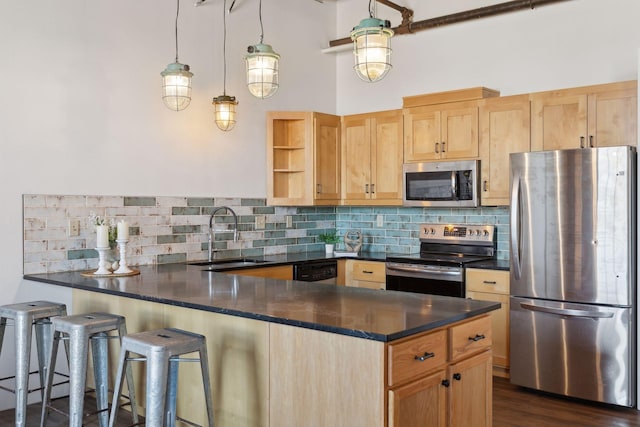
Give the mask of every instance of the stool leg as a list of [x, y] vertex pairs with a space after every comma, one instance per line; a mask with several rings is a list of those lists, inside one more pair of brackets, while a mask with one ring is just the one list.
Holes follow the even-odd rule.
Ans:
[[206, 406], [207, 410], [208, 422], [208, 427], [214, 427], [214, 415], [211, 390], [209, 369], [208, 368], [208, 358], [207, 353], [206, 344], [203, 345], [199, 352], [200, 354], [200, 360], [202, 375]]
[[177, 393], [178, 371], [178, 366], [180, 362], [171, 357], [169, 360], [169, 367], [167, 385], [167, 391], [165, 405], [165, 427], [175, 427], [176, 423], [177, 409]]
[[115, 379], [112, 405], [109, 420], [109, 427], [114, 427], [117, 419], [119, 407], [119, 400], [121, 395], [124, 376], [127, 369], [130, 369], [128, 361], [129, 353], [126, 349], [121, 347], [117, 373]]
[[70, 372], [70, 394], [69, 399], [70, 403], [69, 418], [69, 427], [82, 427], [83, 415], [84, 394], [86, 385], [86, 376], [89, 338], [85, 333], [77, 332], [71, 332], [69, 341], [70, 355], [70, 364], [69, 368]]
[[[135, 393], [135, 387], [134, 385], [131, 364], [127, 364], [125, 373], [126, 377], [129, 398], [131, 409], [132, 418], [133, 424], [139, 424], [139, 419], [137, 409], [137, 405]], [[122, 322], [119, 327], [119, 337], [120, 345], [122, 345], [122, 338], [127, 334], [126, 323]]]
[[47, 424], [48, 410], [47, 406], [49, 406], [54, 374], [54, 370], [56, 362], [58, 346], [58, 342], [60, 338], [60, 332], [55, 332], [51, 341], [52, 341], [49, 347], [46, 368], [46, 377], [43, 385], [44, 391], [42, 400], [41, 419], [40, 427], [44, 427]]
[[32, 323], [33, 319], [31, 315], [18, 315], [15, 319], [15, 327], [16, 379], [16, 407], [15, 411], [16, 415], [15, 424], [16, 427], [24, 427], [26, 423], [26, 411], [28, 390], [29, 368], [32, 334]]
[[97, 407], [100, 427], [107, 427], [109, 418], [108, 409], [108, 339], [106, 333], [100, 333], [91, 337], [92, 355], [96, 392], [96, 401]]
[[164, 419], [164, 406], [166, 398], [166, 392], [168, 377], [169, 356], [164, 353], [156, 352], [151, 351], [147, 358], [146, 381], [146, 424], [150, 426], [162, 426]]
[[44, 398], [44, 388], [47, 377], [47, 364], [51, 350], [52, 340], [52, 330], [50, 318], [44, 318], [35, 321], [34, 326], [36, 338], [36, 345], [39, 369], [39, 373], [41, 389], [41, 397]]

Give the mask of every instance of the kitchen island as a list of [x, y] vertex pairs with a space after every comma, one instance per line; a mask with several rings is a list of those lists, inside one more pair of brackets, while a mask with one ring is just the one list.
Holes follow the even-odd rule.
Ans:
[[[202, 267], [180, 264], [141, 266], [139, 276], [107, 278], [84, 277], [78, 272], [25, 275], [25, 279], [73, 288], [73, 312], [104, 311], [126, 315], [129, 332], [165, 327], [176, 327], [200, 333], [207, 337], [217, 427], [234, 426], [392, 426], [409, 425], [405, 417], [431, 419], [439, 425], [470, 425], [467, 420], [474, 418], [473, 425], [491, 425], [491, 326], [488, 313], [499, 308], [499, 304], [472, 300], [252, 277], [204, 271]], [[178, 414], [201, 424], [205, 417], [197, 366], [181, 366]], [[136, 370], [136, 384], [142, 397], [144, 392], [142, 370]], [[473, 396], [473, 405], [464, 399]]]

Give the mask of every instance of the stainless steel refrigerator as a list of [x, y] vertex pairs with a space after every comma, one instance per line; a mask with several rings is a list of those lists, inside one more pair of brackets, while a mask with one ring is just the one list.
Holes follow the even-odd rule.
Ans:
[[635, 405], [636, 375], [636, 270], [635, 266], [636, 226], [636, 153], [634, 147], [607, 147], [602, 148], [550, 151], [511, 154], [510, 271], [510, 340], [511, 382], [522, 386], [568, 396], [631, 407]]

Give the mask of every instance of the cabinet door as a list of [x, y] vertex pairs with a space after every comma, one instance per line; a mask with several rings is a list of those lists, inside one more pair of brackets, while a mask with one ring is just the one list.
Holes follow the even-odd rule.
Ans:
[[384, 262], [353, 260], [347, 260], [346, 265], [346, 273], [345, 282], [346, 286], [370, 288], [373, 289], [386, 289], [386, 268]]
[[494, 375], [507, 376], [509, 365], [509, 295], [472, 291], [467, 290], [467, 297], [474, 300], [496, 302], [501, 303], [501, 308], [490, 313], [492, 328], [492, 335], [493, 365], [499, 369], [494, 369]]
[[432, 107], [418, 107], [404, 110], [404, 162], [415, 162], [438, 159], [440, 158], [440, 145], [442, 137], [441, 128], [441, 114], [440, 109]]
[[587, 130], [587, 94], [573, 94], [564, 92], [558, 93], [553, 92], [533, 95], [531, 104], [532, 112], [532, 134], [531, 147], [532, 151], [580, 148], [586, 144]]
[[372, 150], [374, 157], [371, 168], [372, 182], [373, 188], [371, 192], [374, 199], [383, 200], [388, 204], [393, 202], [402, 203], [402, 175], [403, 153], [403, 134], [402, 115], [400, 110], [392, 112], [375, 114], [371, 120], [372, 142]]
[[590, 146], [604, 147], [608, 146], [637, 145], [637, 89], [630, 89], [606, 92], [589, 95], [588, 100], [588, 137]]
[[446, 412], [446, 394], [447, 388], [441, 384], [445, 379], [445, 371], [439, 371], [427, 377], [389, 391], [388, 427], [444, 427], [447, 421]]
[[343, 162], [343, 200], [358, 200], [369, 199], [371, 195], [370, 191], [371, 179], [371, 163], [370, 120], [363, 115], [359, 115], [351, 117], [347, 116], [343, 118], [343, 153], [344, 157]]
[[465, 108], [448, 108], [442, 110], [442, 139], [439, 149], [442, 158], [452, 159], [465, 158], [476, 158], [478, 155], [478, 107], [467, 107]]
[[517, 152], [528, 152], [530, 148], [530, 104], [528, 95], [488, 99], [479, 109], [479, 124], [480, 130], [479, 151], [481, 162], [481, 179], [482, 185], [481, 204], [486, 206], [509, 205], [509, 154]]
[[341, 165], [340, 160], [340, 118], [336, 116], [316, 113], [314, 126], [315, 132], [315, 201], [329, 201], [333, 204], [337, 204], [340, 198], [340, 169]]
[[450, 393], [448, 413], [451, 427], [492, 427], [492, 381], [491, 352], [487, 351], [476, 356], [451, 365], [448, 369], [448, 379], [450, 383], [449, 391]]

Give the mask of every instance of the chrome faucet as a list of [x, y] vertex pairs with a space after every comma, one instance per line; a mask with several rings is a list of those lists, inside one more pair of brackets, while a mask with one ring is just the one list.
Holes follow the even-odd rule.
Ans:
[[215, 233], [213, 227], [213, 221], [214, 217], [217, 212], [222, 210], [226, 210], [232, 214], [234, 219], [234, 230], [233, 241], [236, 242], [238, 241], [238, 221], [236, 213], [230, 207], [226, 206], [221, 206], [214, 209], [211, 214], [209, 220], [209, 225], [208, 248], [208, 260], [209, 262], [213, 261], [213, 245], [215, 238]]

